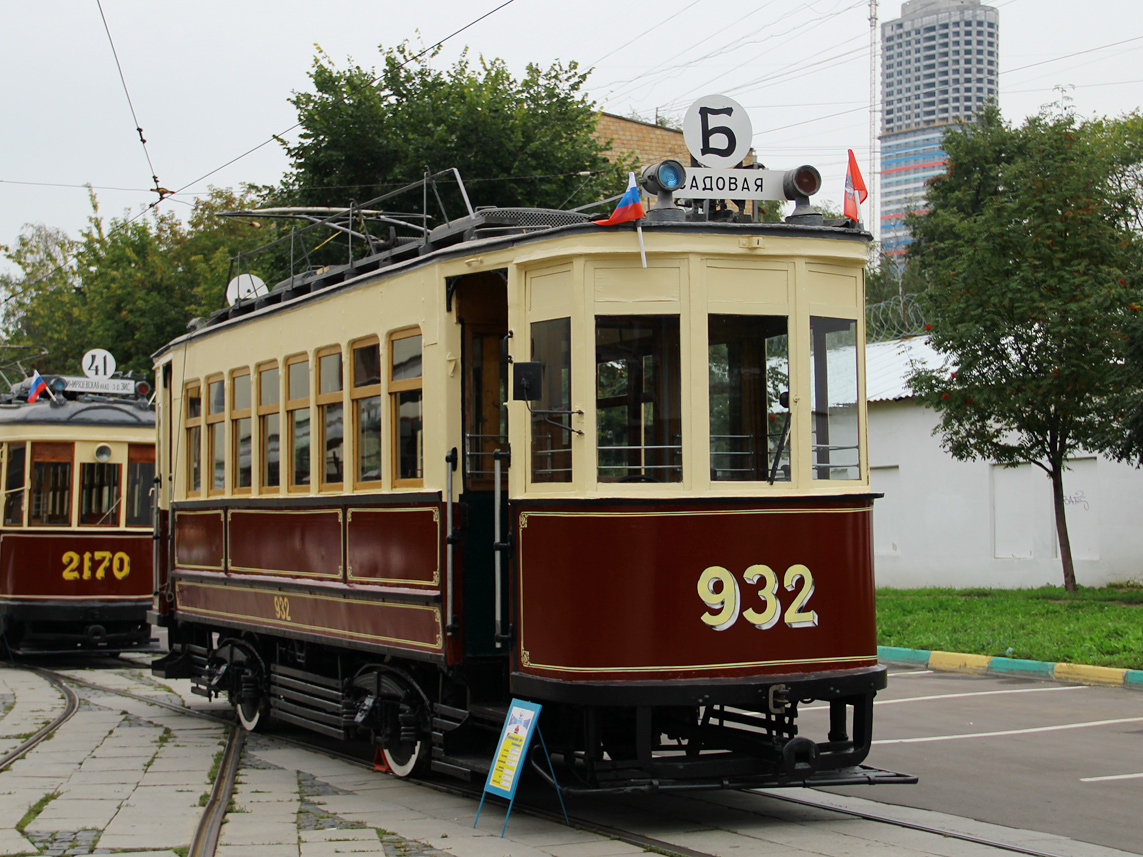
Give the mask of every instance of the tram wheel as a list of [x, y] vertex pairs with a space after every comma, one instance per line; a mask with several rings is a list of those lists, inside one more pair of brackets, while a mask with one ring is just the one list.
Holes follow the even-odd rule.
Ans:
[[268, 701], [263, 695], [251, 700], [235, 700], [234, 705], [237, 718], [244, 730], [248, 732], [264, 731], [269, 718]]
[[365, 725], [372, 733], [390, 771], [398, 777], [407, 777], [420, 772], [428, 763], [430, 742], [429, 738], [430, 702], [415, 680], [403, 670], [383, 665], [371, 665], [362, 669], [352, 681], [359, 700], [369, 700]]
[[408, 742], [397, 740], [381, 746], [382, 753], [389, 770], [398, 777], [407, 777], [422, 768], [427, 759], [427, 751], [426, 742], [419, 739], [414, 742]]

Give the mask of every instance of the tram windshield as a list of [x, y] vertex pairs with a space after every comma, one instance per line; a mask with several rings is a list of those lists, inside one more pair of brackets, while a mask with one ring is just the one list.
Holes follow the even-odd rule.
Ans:
[[[789, 354], [787, 319], [781, 316], [710, 315], [708, 321], [711, 480], [716, 481], [767, 481], [790, 481], [787, 410], [780, 405], [781, 394], [789, 390]], [[778, 456], [777, 468], [773, 466], [773, 456]]]
[[599, 482], [681, 482], [683, 477], [682, 460], [680, 341], [679, 317], [675, 315], [648, 315], [644, 316], [599, 316], [596, 320], [596, 371], [598, 474]]
[[812, 317], [810, 325], [811, 339], [811, 369], [813, 478], [823, 480], [854, 480], [860, 478], [857, 390], [857, 343], [856, 320]]

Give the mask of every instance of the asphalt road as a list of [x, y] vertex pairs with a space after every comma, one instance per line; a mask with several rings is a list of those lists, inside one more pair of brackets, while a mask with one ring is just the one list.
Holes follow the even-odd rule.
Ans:
[[[918, 785], [831, 790], [880, 802], [944, 812], [985, 822], [1050, 833], [1143, 855], [1143, 693], [1132, 689], [1089, 687], [1024, 679], [937, 672], [906, 667], [890, 668], [889, 688], [877, 697], [874, 719], [874, 745], [866, 764], [920, 776]], [[822, 717], [823, 711], [803, 710], [802, 717]]]

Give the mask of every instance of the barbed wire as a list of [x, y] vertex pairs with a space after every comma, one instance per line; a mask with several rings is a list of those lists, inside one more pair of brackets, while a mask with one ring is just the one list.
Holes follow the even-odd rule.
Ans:
[[926, 323], [915, 295], [906, 294], [878, 303], [867, 305], [866, 310], [867, 332], [866, 338], [868, 342], [879, 342], [917, 335], [925, 331]]

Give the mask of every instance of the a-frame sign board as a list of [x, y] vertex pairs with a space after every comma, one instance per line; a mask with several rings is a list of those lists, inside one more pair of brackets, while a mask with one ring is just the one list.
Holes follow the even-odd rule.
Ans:
[[[542, 735], [537, 728], [542, 705], [513, 699], [497, 747], [493, 765], [486, 782], [474, 824], [476, 828], [485, 797], [489, 792], [508, 799], [509, 804], [501, 834], [504, 836], [520, 778], [521, 770], [534, 732], [538, 736], [555, 783], [555, 777]], [[558, 784], [557, 791], [566, 822], [570, 824], [563, 803]]]

